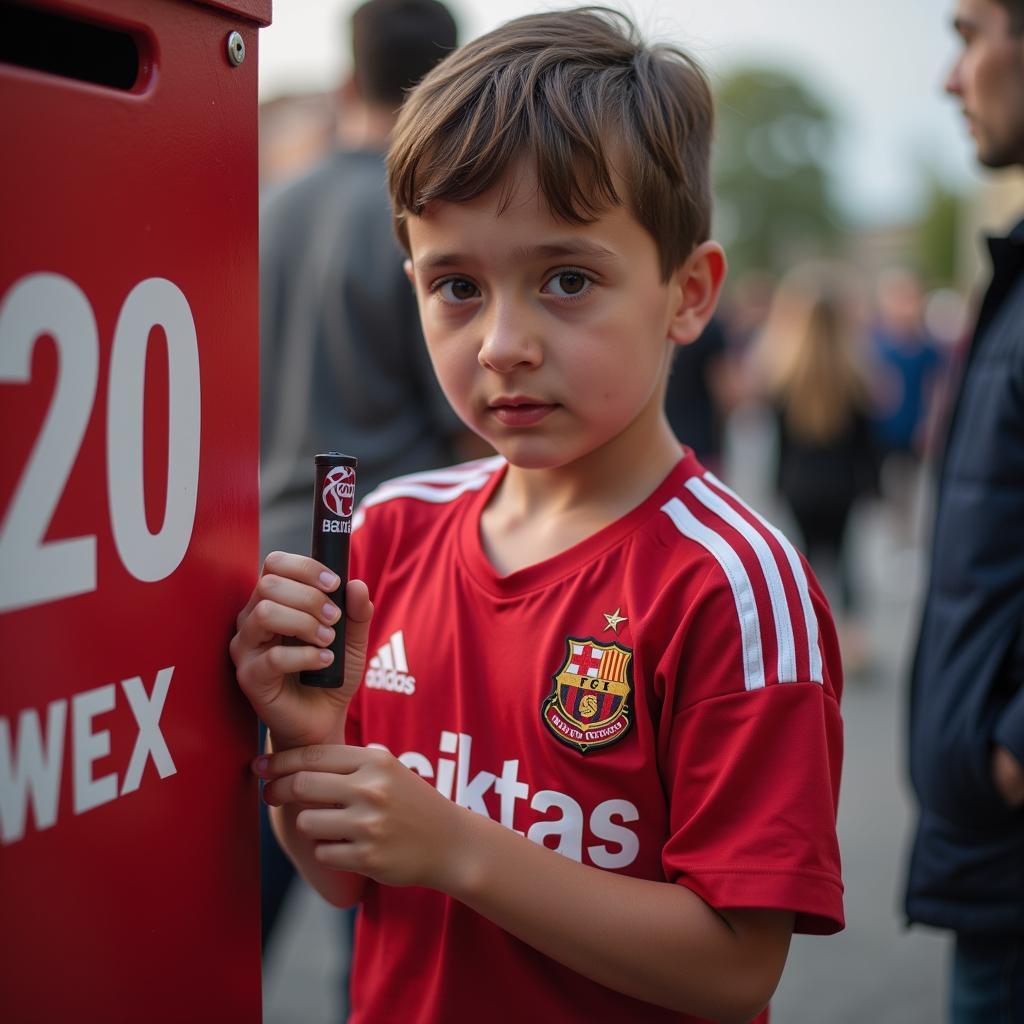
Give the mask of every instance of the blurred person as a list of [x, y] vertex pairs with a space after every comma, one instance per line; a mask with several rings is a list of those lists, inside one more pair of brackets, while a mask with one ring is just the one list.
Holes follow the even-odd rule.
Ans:
[[877, 318], [871, 332], [871, 350], [875, 392], [874, 431], [882, 461], [882, 493], [893, 515], [896, 537], [901, 548], [910, 546], [915, 538], [915, 507], [920, 488], [920, 467], [925, 448], [930, 412], [940, 379], [944, 361], [942, 350], [926, 327], [924, 296], [920, 280], [915, 273], [905, 268], [892, 268], [881, 275], [877, 285]]
[[[951, 1019], [956, 1024], [1024, 1021], [1024, 224], [1021, 220], [1007, 237], [989, 239], [992, 274], [965, 358], [939, 468], [931, 571], [911, 678], [909, 736], [911, 774], [920, 812], [909, 865], [905, 906], [909, 921], [952, 930], [956, 938], [950, 990]], [[953, 23], [963, 45], [946, 82], [946, 90], [960, 101], [981, 163], [993, 168], [1024, 165], [1024, 0], [958, 0]]]
[[[430, 73], [404, 103], [389, 157], [391, 193], [434, 367], [457, 411], [501, 455], [454, 468], [390, 481], [364, 500], [353, 527], [343, 689], [311, 692], [291, 673], [331, 662], [339, 579], [310, 558], [279, 552], [269, 556], [230, 646], [239, 685], [270, 730], [273, 750], [255, 761], [278, 835], [311, 883], [333, 904], [361, 906], [354, 961], [355, 1020], [467, 1023], [763, 1021], [794, 933], [831, 934], [844, 926], [835, 818], [842, 747], [840, 658], [828, 607], [813, 575], [788, 542], [680, 447], [664, 416], [664, 390], [672, 352], [697, 338], [713, 314], [726, 265], [721, 247], [710, 239], [709, 155], [713, 112], [707, 79], [688, 55], [671, 46], [644, 46], [627, 16], [592, 7], [519, 18], [461, 48]], [[401, 690], [384, 687], [369, 653], [400, 654], [410, 670]]]
[[722, 320], [732, 347], [741, 356], [747, 354], [761, 333], [778, 283], [768, 271], [750, 270], [738, 278], [727, 295], [719, 315]]
[[[261, 356], [261, 548], [309, 551], [314, 453], [339, 449], [359, 457], [358, 483], [364, 495], [390, 476], [450, 464], [467, 435], [436, 384], [423, 343], [414, 296], [402, 268], [403, 259], [393, 233], [383, 157], [405, 92], [456, 45], [456, 25], [448, 9], [437, 0], [369, 0], [351, 15], [352, 70], [338, 91], [337, 147], [302, 177], [265, 194], [260, 223]], [[291, 865], [275, 843], [264, 816], [261, 850], [263, 858], [263, 942], [266, 949], [293, 876]]]
[[870, 389], [863, 363], [863, 328], [844, 269], [819, 267], [798, 269], [783, 280], [776, 293], [757, 349], [764, 390], [775, 414], [778, 431], [777, 489], [790, 509], [801, 534], [809, 560], [824, 582], [834, 581], [833, 596], [842, 613], [837, 623], [846, 670], [853, 675], [865, 669], [868, 660], [867, 639], [861, 624], [862, 609], [848, 543], [848, 526], [853, 508], [860, 499], [876, 492], [877, 467], [870, 426]]
[[308, 169], [334, 147], [337, 131], [337, 96], [329, 93], [311, 93], [280, 96], [259, 105], [259, 179], [261, 191], [277, 186], [296, 177]]
[[722, 473], [724, 421], [733, 404], [736, 392], [734, 358], [721, 320], [716, 315], [693, 344], [680, 347], [675, 354], [666, 389], [665, 407], [669, 424], [677, 438], [686, 443], [705, 466], [717, 474]]

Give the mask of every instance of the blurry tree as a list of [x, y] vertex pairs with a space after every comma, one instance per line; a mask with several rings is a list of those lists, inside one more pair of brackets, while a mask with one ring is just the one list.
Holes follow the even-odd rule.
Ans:
[[923, 212], [917, 227], [915, 243], [915, 262], [928, 286], [933, 287], [949, 287], [956, 283], [959, 239], [962, 211], [962, 198], [958, 193], [950, 189], [933, 176], [930, 183]]
[[725, 244], [735, 278], [753, 268], [779, 274], [801, 260], [834, 253], [841, 231], [841, 218], [830, 188], [828, 170], [835, 140], [835, 114], [797, 78], [785, 72], [763, 68], [743, 68], [725, 76], [716, 92], [716, 128], [713, 166], [715, 194], [715, 236]]

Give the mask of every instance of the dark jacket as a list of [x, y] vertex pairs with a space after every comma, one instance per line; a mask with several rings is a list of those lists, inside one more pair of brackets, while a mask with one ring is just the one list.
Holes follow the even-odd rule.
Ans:
[[1003, 802], [991, 779], [991, 745], [1001, 743], [1024, 762], [1024, 220], [1007, 238], [989, 240], [994, 275], [983, 303], [951, 419], [939, 481], [930, 581], [912, 675], [910, 718], [911, 775], [921, 810], [910, 866], [906, 904], [908, 919], [964, 932], [1024, 934], [1024, 809], [1012, 809]]

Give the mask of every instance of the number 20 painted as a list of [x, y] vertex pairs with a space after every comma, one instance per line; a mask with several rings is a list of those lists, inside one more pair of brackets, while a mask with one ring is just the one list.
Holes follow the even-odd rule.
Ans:
[[[195, 518], [200, 452], [200, 371], [196, 330], [189, 303], [179, 288], [165, 278], [147, 278], [134, 287], [123, 302], [116, 324], [110, 358], [106, 436], [107, 485], [113, 539], [123, 565], [136, 578], [147, 583], [165, 579], [179, 566], [189, 547]], [[100, 349], [95, 314], [84, 292], [66, 276], [38, 272], [14, 282], [0, 305], [0, 383], [26, 383], [30, 378], [32, 353], [39, 338], [49, 334], [57, 348], [59, 365], [54, 393], [41, 430], [0, 527], [0, 613], [94, 591], [97, 586], [96, 534], [51, 541], [44, 539], [80, 449], [92, 412], [97, 388]], [[146, 523], [143, 469], [143, 414], [147, 346], [154, 326], [162, 326], [166, 340], [168, 371], [168, 442], [166, 506], [162, 527], [153, 534]]]

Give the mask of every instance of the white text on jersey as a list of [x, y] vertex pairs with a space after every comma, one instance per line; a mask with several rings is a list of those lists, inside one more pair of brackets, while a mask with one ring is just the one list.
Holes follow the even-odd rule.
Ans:
[[409, 674], [409, 668], [406, 657], [403, 633], [399, 630], [395, 632], [370, 660], [365, 675], [365, 686], [374, 689], [379, 689], [410, 696], [416, 691], [416, 678]]
[[[602, 869], [622, 869], [633, 863], [639, 853], [639, 838], [623, 824], [638, 820], [639, 813], [635, 805], [625, 799], [608, 799], [596, 805], [587, 816], [580, 804], [573, 797], [556, 790], [538, 790], [531, 795], [530, 787], [519, 779], [519, 760], [504, 760], [500, 775], [481, 770], [470, 778], [470, 762], [473, 739], [469, 734], [441, 731], [440, 754], [456, 754], [456, 759], [438, 757], [436, 766], [422, 753], [409, 751], [397, 756], [400, 762], [427, 780], [432, 780], [440, 793], [460, 805], [488, 817], [494, 818], [484, 799], [491, 789], [497, 797], [500, 823], [537, 843], [579, 862], [585, 860]], [[514, 824], [518, 802], [527, 802], [530, 809], [544, 815], [557, 811], [559, 816], [535, 819], [525, 832]], [[387, 749], [383, 744], [371, 743], [372, 748]], [[586, 824], [586, 840], [599, 840], [584, 845]]]

